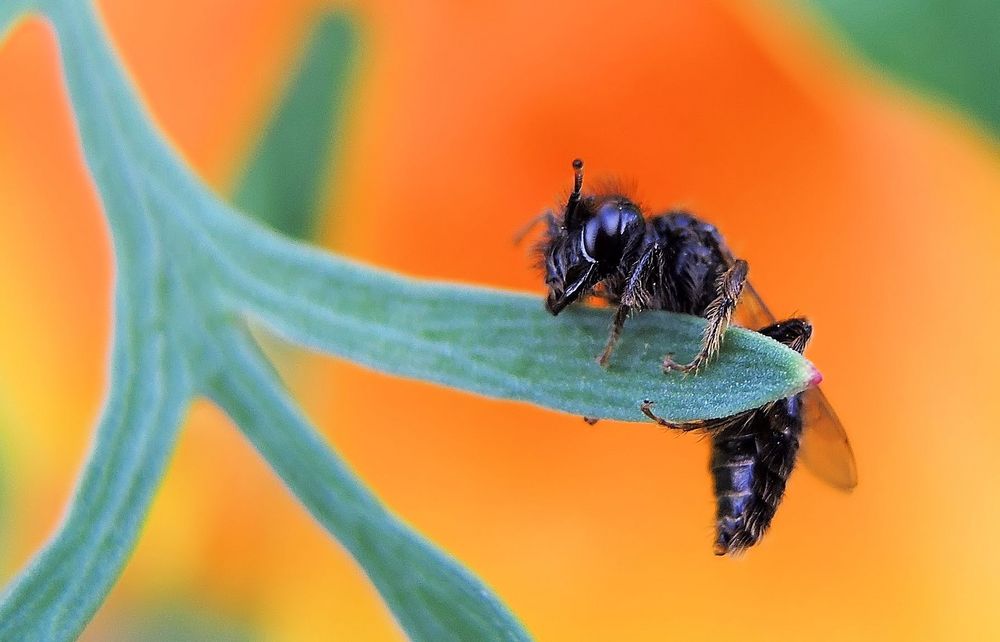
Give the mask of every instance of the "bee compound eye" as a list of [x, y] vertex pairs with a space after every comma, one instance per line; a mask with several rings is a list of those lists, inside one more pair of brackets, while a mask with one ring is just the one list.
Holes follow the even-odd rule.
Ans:
[[594, 263], [599, 261], [595, 256], [597, 252], [598, 235], [600, 230], [598, 226], [594, 224], [596, 219], [591, 219], [584, 227], [581, 231], [581, 244], [584, 256], [589, 262]]
[[586, 259], [593, 263], [614, 263], [619, 261], [627, 243], [627, 238], [632, 238], [643, 229], [642, 216], [635, 205], [624, 199], [617, 199], [606, 202], [600, 206], [595, 216], [586, 222], [581, 233], [581, 246]]
[[602, 261], [606, 259], [605, 255], [610, 237], [616, 234], [620, 217], [620, 213], [615, 203], [605, 203], [598, 211], [596, 215], [586, 222], [581, 233], [582, 248], [587, 259], [593, 263]]

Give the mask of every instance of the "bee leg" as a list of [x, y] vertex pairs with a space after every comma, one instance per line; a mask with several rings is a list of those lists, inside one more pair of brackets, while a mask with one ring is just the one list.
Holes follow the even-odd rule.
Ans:
[[660, 260], [660, 247], [654, 244], [648, 247], [639, 258], [628, 277], [620, 304], [613, 319], [609, 337], [604, 349], [596, 360], [601, 366], [606, 367], [622, 332], [625, 322], [633, 309], [640, 310], [648, 305], [649, 296], [644, 287], [644, 282], [650, 271], [656, 269]]
[[707, 325], [702, 336], [700, 349], [690, 363], [678, 365], [669, 354], [663, 360], [663, 372], [676, 371], [687, 373], [696, 372], [714, 357], [718, 352], [726, 330], [730, 324], [732, 317], [747, 278], [748, 266], [747, 262], [738, 258], [730, 268], [721, 274], [716, 283], [716, 297], [708, 306], [706, 312]]
[[630, 312], [630, 308], [628, 305], [620, 304], [613, 318], [611, 330], [605, 347], [601, 353], [597, 358], [597, 362], [603, 367], [607, 366], [615, 346], [620, 338], [625, 323]]
[[640, 407], [641, 412], [661, 426], [672, 429], [684, 431], [692, 431], [704, 429], [706, 427], [704, 422], [699, 421], [683, 422], [670, 422], [655, 414], [652, 410], [653, 402], [647, 399], [643, 401]]

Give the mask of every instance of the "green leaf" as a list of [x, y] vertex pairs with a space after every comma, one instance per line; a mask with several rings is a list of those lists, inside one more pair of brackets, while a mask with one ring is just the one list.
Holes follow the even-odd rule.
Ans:
[[115, 326], [110, 388], [95, 444], [67, 517], [52, 540], [6, 591], [0, 604], [0, 639], [70, 640], [83, 628], [119, 574], [134, 544], [175, 442], [177, 428], [193, 395], [204, 394], [222, 407], [317, 520], [349, 550], [378, 589], [409, 636], [416, 640], [524, 640], [528, 635], [498, 599], [475, 577], [388, 512], [308, 424], [248, 335], [246, 319], [255, 319], [289, 339], [391, 373], [434, 381], [494, 397], [522, 400], [579, 415], [637, 419], [641, 399], [656, 399], [658, 412], [674, 420], [723, 416], [795, 393], [806, 386], [814, 371], [800, 355], [758, 334], [741, 330], [728, 332], [720, 359], [697, 377], [662, 376], [658, 363], [663, 352], [692, 353], [705, 321], [678, 315], [648, 313], [633, 321], [610, 370], [599, 369], [592, 357], [602, 345], [608, 322], [606, 310], [578, 310], [555, 319], [545, 315], [537, 298], [472, 287], [422, 282], [344, 260], [291, 240], [254, 223], [225, 205], [193, 175], [154, 129], [100, 29], [90, 4], [73, 0], [48, 0], [40, 6], [57, 30], [62, 63], [84, 153], [111, 229], [116, 261]]
[[[664, 375], [659, 367], [665, 353], [672, 352], [684, 358], [694, 355], [705, 323], [700, 317], [648, 311], [631, 320], [607, 371], [594, 362], [607, 337], [611, 312], [600, 309], [570, 309], [555, 319], [544, 311], [541, 298], [470, 287], [417, 281], [313, 252], [307, 254], [279, 239], [260, 236], [249, 255], [227, 242], [243, 269], [226, 283], [252, 315], [282, 337], [389, 373], [441, 383], [493, 397], [520, 400], [578, 415], [637, 421], [645, 420], [638, 409], [644, 399], [656, 400], [658, 414], [676, 420], [724, 417], [803, 390], [816, 372], [798, 353], [760, 334], [737, 328], [729, 330], [721, 356], [698, 376]], [[266, 285], [267, 274], [280, 285]]]
[[[277, 424], [268, 424], [266, 438], [288, 433], [275, 444], [261, 439], [263, 427], [239, 414], [245, 399], [225, 397], [226, 371], [248, 366], [241, 376], [259, 375], [250, 362], [226, 363], [240, 356], [233, 335], [242, 328], [241, 307], [223, 285], [239, 268], [229, 256], [218, 254], [218, 240], [208, 229], [217, 226], [237, 235], [246, 222], [236, 217], [185, 168], [153, 130], [86, 4], [52, 1], [43, 8], [57, 30], [70, 97], [76, 113], [84, 152], [112, 230], [117, 265], [115, 345], [112, 384], [95, 446], [68, 517], [52, 541], [6, 591], [0, 605], [0, 639], [71, 639], [79, 633], [112, 585], [132, 548], [172, 447], [180, 417], [195, 392], [217, 397], [236, 418], [244, 418], [244, 429], [321, 523], [340, 535], [384, 595], [413, 639], [527, 639], [519, 624], [484, 585], [385, 511], [320, 439], [297, 418], [285, 413]], [[275, 412], [263, 403], [283, 397], [275, 379], [252, 379], [262, 411]], [[299, 460], [304, 445], [313, 476], [304, 479], [289, 471], [289, 462]], [[263, 236], [278, 239], [254, 226], [241, 244], [246, 251]], [[371, 533], [353, 533], [360, 515], [371, 521]]]
[[181, 353], [170, 349], [178, 339], [168, 318], [169, 305], [166, 284], [153, 282], [164, 262], [161, 253], [135, 253], [141, 248], [120, 244], [120, 255], [137, 269], [119, 274], [116, 295], [115, 347], [111, 366], [111, 389], [96, 436], [94, 447], [67, 515], [54, 538], [7, 589], [0, 604], [0, 640], [74, 640], [119, 575], [132, 548], [172, 450], [177, 429], [193, 393], [190, 375]]
[[822, 13], [829, 17], [840, 32], [880, 68], [937, 97], [956, 104], [980, 119], [996, 134], [1000, 134], [1000, 4], [994, 0], [813, 0]]
[[213, 384], [210, 395], [229, 414], [319, 522], [323, 524], [361, 564], [408, 634], [415, 640], [483, 639], [518, 640], [527, 638], [504, 606], [473, 576], [385, 511], [371, 493], [363, 488], [346, 467], [328, 448], [279, 385], [275, 374], [245, 334], [231, 332], [219, 342], [233, 367], [223, 371]]
[[232, 201], [239, 208], [276, 230], [289, 236], [306, 239], [315, 235], [320, 213], [324, 180], [329, 173], [335, 153], [330, 146], [336, 140], [357, 53], [357, 37], [353, 21], [342, 12], [323, 16], [314, 28], [301, 60], [257, 147], [250, 155], [248, 164], [237, 181]]
[[34, 7], [34, 3], [30, 0], [4, 0], [0, 5], [0, 44], [2, 44], [8, 34], [16, 23], [25, 16], [28, 11]]

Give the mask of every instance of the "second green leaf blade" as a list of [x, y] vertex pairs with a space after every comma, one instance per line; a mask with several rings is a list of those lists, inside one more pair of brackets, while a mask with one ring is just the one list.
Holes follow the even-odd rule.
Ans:
[[272, 117], [237, 181], [232, 200], [236, 206], [281, 233], [301, 239], [313, 238], [318, 228], [321, 205], [335, 152], [335, 142], [341, 139], [339, 130], [359, 47], [356, 23], [349, 15], [338, 12], [322, 16], [315, 26]]

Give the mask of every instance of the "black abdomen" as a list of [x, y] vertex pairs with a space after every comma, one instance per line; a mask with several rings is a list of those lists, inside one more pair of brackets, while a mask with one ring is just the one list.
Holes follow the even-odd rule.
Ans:
[[783, 496], [787, 479], [793, 469], [801, 435], [802, 423], [799, 409], [800, 397], [795, 396], [754, 411], [749, 416], [746, 421], [716, 433], [712, 439], [711, 471], [713, 476], [717, 506], [715, 554], [720, 555], [738, 552], [758, 542], [768, 527]]

